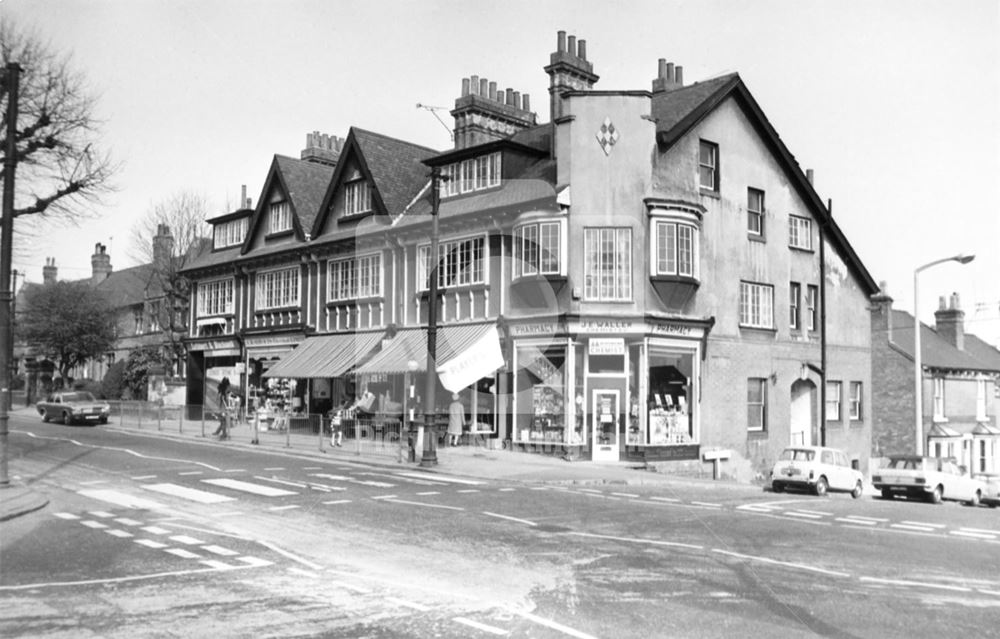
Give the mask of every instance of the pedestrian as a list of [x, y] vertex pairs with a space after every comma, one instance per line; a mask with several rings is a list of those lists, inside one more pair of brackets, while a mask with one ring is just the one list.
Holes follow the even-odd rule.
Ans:
[[227, 410], [226, 402], [229, 389], [231, 384], [227, 377], [223, 377], [219, 383], [217, 389], [217, 394], [219, 406], [218, 419], [219, 417], [219, 425], [213, 435], [222, 439], [228, 439]]
[[465, 410], [458, 393], [452, 393], [452, 402], [449, 407], [449, 420], [448, 424], [449, 446], [458, 446], [462, 435], [465, 419]]
[[330, 411], [331, 423], [331, 445], [337, 447], [342, 447], [343, 427], [343, 419], [347, 401], [342, 399], [338, 405]]

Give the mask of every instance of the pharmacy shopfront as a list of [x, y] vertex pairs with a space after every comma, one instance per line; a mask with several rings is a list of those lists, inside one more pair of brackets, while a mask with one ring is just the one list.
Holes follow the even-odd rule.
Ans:
[[509, 324], [514, 382], [512, 443], [515, 449], [597, 461], [618, 461], [624, 459], [665, 460], [697, 459], [699, 454], [699, 406], [700, 362], [710, 322], [649, 319], [583, 318]]

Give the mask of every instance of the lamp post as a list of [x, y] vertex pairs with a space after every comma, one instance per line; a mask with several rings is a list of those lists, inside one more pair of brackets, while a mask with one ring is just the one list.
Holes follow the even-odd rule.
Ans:
[[938, 259], [914, 269], [914, 352], [915, 368], [914, 375], [916, 455], [924, 455], [924, 444], [922, 402], [922, 383], [923, 379], [922, 370], [921, 335], [919, 315], [919, 273], [936, 265], [951, 261], [957, 262], [961, 264], [967, 264], [975, 259], [975, 255], [958, 255]]
[[439, 227], [438, 217], [440, 201], [439, 184], [442, 178], [440, 167], [432, 167], [431, 180], [432, 223], [431, 232], [431, 242], [429, 254], [429, 283], [426, 376], [424, 403], [424, 419], [425, 423], [424, 446], [420, 467], [431, 467], [437, 465], [435, 421], [436, 362], [437, 322]]

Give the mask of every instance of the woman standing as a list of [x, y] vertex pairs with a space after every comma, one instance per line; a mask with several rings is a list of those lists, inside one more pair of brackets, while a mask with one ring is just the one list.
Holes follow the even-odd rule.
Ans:
[[458, 446], [462, 434], [465, 420], [465, 412], [464, 407], [460, 400], [460, 395], [457, 393], [452, 393], [452, 402], [449, 407], [449, 421], [448, 426], [449, 446]]

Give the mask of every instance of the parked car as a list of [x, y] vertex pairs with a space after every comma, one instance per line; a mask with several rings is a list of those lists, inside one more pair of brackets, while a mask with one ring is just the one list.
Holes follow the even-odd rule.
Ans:
[[825, 495], [827, 491], [848, 492], [855, 499], [861, 496], [863, 488], [863, 476], [860, 471], [852, 468], [845, 453], [837, 449], [815, 446], [795, 446], [784, 449], [770, 473], [771, 485], [774, 492], [781, 492], [789, 487], [802, 489], [811, 491], [817, 495]]
[[983, 482], [985, 487], [981, 497], [981, 503], [989, 506], [993, 508], [1000, 506], [1000, 474], [980, 474], [976, 477]]
[[105, 401], [95, 399], [91, 393], [86, 391], [73, 391], [71, 392], [59, 392], [53, 393], [37, 403], [36, 407], [44, 422], [56, 419], [67, 425], [77, 422], [107, 424], [111, 406]]
[[887, 466], [874, 472], [872, 479], [875, 489], [881, 491], [883, 498], [890, 499], [897, 495], [924, 498], [934, 503], [940, 503], [943, 499], [960, 501], [964, 501], [973, 506], [978, 505], [986, 489], [984, 482], [969, 475], [950, 458], [925, 457], [912, 455], [890, 456]]

